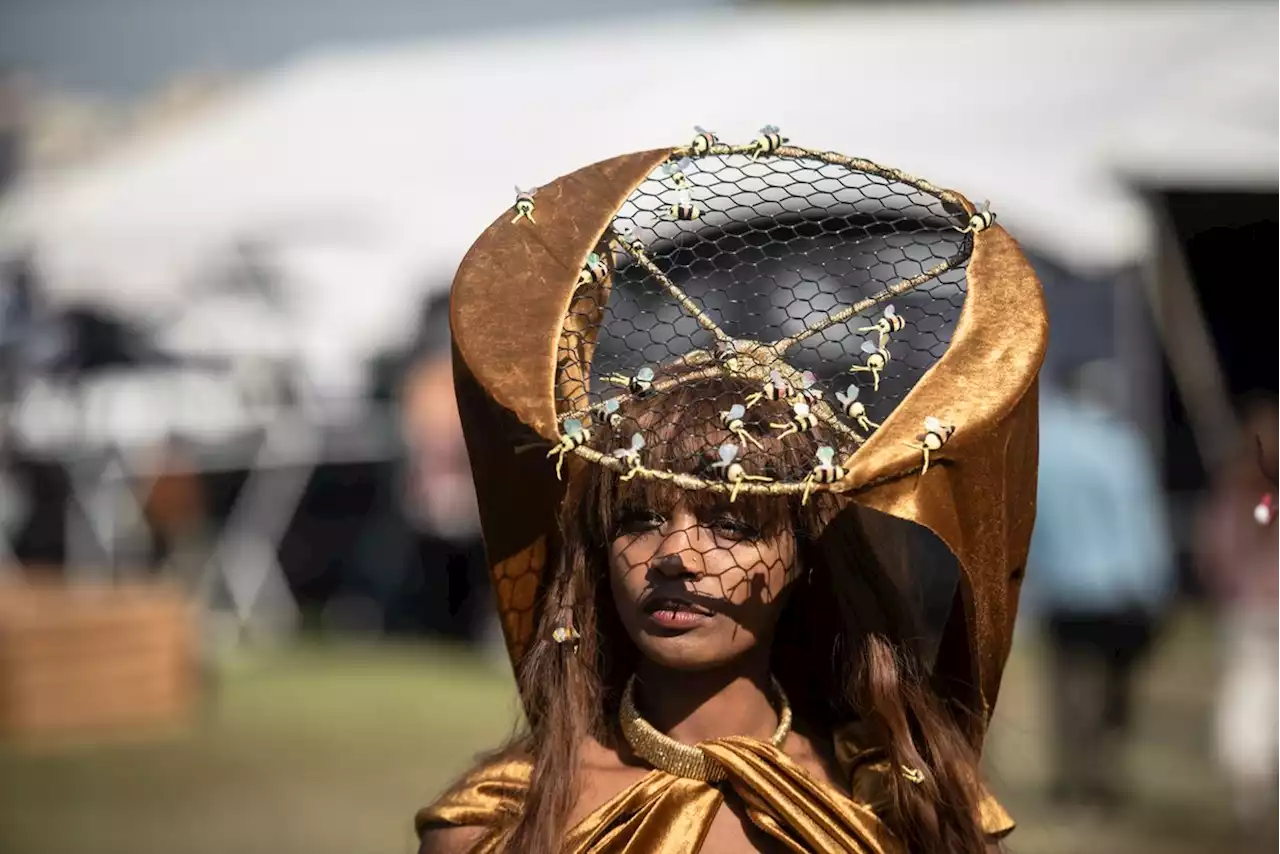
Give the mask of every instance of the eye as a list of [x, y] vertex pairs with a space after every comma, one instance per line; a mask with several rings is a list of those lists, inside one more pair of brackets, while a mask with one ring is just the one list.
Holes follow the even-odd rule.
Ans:
[[715, 533], [737, 540], [757, 539], [761, 536], [758, 529], [738, 517], [727, 515], [718, 515], [711, 520], [710, 527]]
[[637, 508], [623, 512], [618, 520], [617, 531], [618, 535], [629, 534], [636, 534], [654, 530], [661, 527], [665, 523], [665, 518], [657, 512], [643, 508]]

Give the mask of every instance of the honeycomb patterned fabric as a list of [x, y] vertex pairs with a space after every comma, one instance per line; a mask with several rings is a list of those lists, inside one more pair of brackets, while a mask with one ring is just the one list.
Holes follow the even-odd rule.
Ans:
[[[647, 177], [618, 210], [609, 233], [585, 263], [560, 336], [555, 386], [560, 442], [550, 453], [561, 466], [566, 453], [577, 454], [631, 478], [667, 480], [685, 488], [727, 492], [733, 501], [742, 493], [810, 495], [839, 483], [852, 456], [946, 350], [963, 306], [973, 235], [995, 221], [984, 208], [971, 215], [955, 195], [908, 175], [856, 158], [792, 147], [776, 128], [766, 127], [747, 145], [727, 146], [705, 130]], [[948, 440], [955, 427], [930, 417], [918, 433], [922, 469]], [[803, 452], [777, 453], [777, 442]]]

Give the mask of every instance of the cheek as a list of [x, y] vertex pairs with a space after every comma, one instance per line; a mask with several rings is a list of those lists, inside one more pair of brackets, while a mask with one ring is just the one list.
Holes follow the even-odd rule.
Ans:
[[794, 575], [795, 549], [788, 543], [779, 544], [742, 542], [718, 546], [705, 556], [708, 574], [718, 577], [724, 585], [724, 597], [737, 605], [753, 599], [763, 602], [773, 601], [780, 595]]

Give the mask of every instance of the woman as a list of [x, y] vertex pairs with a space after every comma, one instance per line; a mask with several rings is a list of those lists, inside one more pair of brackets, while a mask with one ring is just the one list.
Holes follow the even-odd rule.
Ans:
[[[967, 323], [990, 321], [966, 343], [959, 325], [947, 353], [928, 367], [931, 377], [976, 370], [995, 341], [1007, 367], [978, 402], [941, 412], [982, 422], [962, 453], [943, 451], [955, 428], [922, 413], [939, 402], [924, 379], [902, 393], [882, 427], [870, 422], [844, 369], [836, 406], [818, 380], [790, 366], [792, 343], [851, 317], [836, 310], [797, 333], [738, 326], [730, 336], [708, 310], [718, 292], [671, 275], [682, 244], [656, 221], [649, 244], [608, 221], [651, 187], [658, 168], [669, 178], [691, 154], [705, 170], [769, 170], [768, 158], [810, 158], [932, 192], [928, 185], [869, 164], [784, 146], [776, 134], [746, 146], [710, 145], [616, 158], [539, 190], [532, 211], [502, 218], [477, 242], [455, 281], [453, 313], [456, 382], [499, 601], [529, 729], [418, 815], [422, 852], [711, 852], [720, 851], [983, 852], [1013, 827], [979, 782], [978, 747], [1007, 649], [1016, 586], [1030, 528], [1025, 444], [1034, 448], [1034, 376], [1043, 348], [1043, 320], [1035, 284], [1014, 246], [991, 225], [954, 194], [936, 191], [960, 246], [909, 285], [915, 288], [967, 263]], [[885, 550], [865, 534], [873, 519], [857, 504], [929, 526], [949, 546], [966, 574], [932, 668], [905, 595], [917, 576], [877, 559]], [[658, 308], [627, 312], [628, 270], [645, 274], [702, 327], [680, 354]], [[639, 328], [671, 350], [655, 369], [635, 365], [611, 374], [604, 363], [634, 353], [626, 331]], [[902, 349], [904, 327], [883, 310], [883, 324], [870, 326], [872, 350]], [[1004, 347], [1001, 313], [1022, 306], [1022, 353]], [[685, 198], [690, 182], [677, 178], [673, 220], [716, 198]], [[527, 452], [521, 424], [554, 443], [547, 461]], [[884, 365], [885, 397], [910, 374]], [[580, 270], [565, 266], [563, 257], [587, 258]], [[879, 372], [863, 388], [880, 388]]]

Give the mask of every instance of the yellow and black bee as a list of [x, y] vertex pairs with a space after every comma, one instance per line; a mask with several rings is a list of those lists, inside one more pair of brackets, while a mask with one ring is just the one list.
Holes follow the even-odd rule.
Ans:
[[753, 444], [758, 448], [762, 447], [759, 442], [746, 431], [744, 418], [746, 413], [746, 407], [741, 404], [735, 404], [729, 410], [720, 412], [720, 419], [724, 428], [735, 434], [743, 441]]
[[860, 389], [855, 385], [850, 385], [845, 393], [837, 392], [836, 397], [843, 409], [845, 415], [856, 422], [863, 431], [869, 432], [874, 428], [878, 428], [879, 424], [870, 421], [864, 404], [858, 400]]
[[996, 215], [990, 211], [990, 202], [984, 200], [975, 212], [971, 215], [965, 228], [959, 230], [963, 233], [978, 233], [992, 226], [996, 220]]
[[736, 461], [739, 449], [737, 445], [727, 443], [720, 446], [718, 450], [719, 460], [712, 464], [712, 468], [720, 469], [725, 481], [731, 484], [730, 499], [731, 503], [735, 501], [740, 488], [746, 483], [751, 481], [764, 482], [772, 481], [770, 477], [748, 475], [742, 465]]
[[662, 167], [663, 172], [671, 179], [676, 188], [686, 188], [689, 184], [688, 173], [696, 168], [694, 162], [687, 156], [676, 161], [670, 160], [664, 163]]
[[708, 131], [701, 127], [695, 125], [694, 129], [696, 134], [689, 147], [690, 152], [695, 156], [703, 156], [709, 153], [712, 147], [719, 142], [718, 138], [715, 133]]
[[760, 157], [773, 154], [789, 140], [781, 135], [778, 128], [773, 125], [767, 125], [760, 130], [760, 134], [750, 145], [750, 155], [753, 160]]
[[771, 427], [782, 431], [778, 436], [779, 440], [791, 435], [810, 431], [816, 427], [817, 419], [813, 414], [808, 404], [803, 401], [799, 401], [793, 404], [793, 413], [791, 419], [784, 423], [770, 423]]
[[638, 255], [644, 250], [645, 246], [644, 241], [638, 237], [633, 226], [628, 223], [615, 223], [613, 229], [617, 237], [618, 241], [624, 249], [634, 256]]
[[559, 443], [548, 452], [547, 457], [557, 456], [556, 472], [559, 479], [561, 477], [562, 465], [566, 454], [590, 440], [590, 433], [580, 420], [575, 418], [565, 419], [561, 426], [562, 434]]
[[617, 398], [611, 398], [603, 402], [602, 408], [604, 420], [614, 429], [621, 425], [623, 418], [619, 411], [620, 405]]
[[616, 449], [612, 452], [613, 456], [621, 461], [627, 468], [627, 472], [620, 479], [624, 481], [630, 481], [642, 468], [640, 453], [645, 444], [644, 436], [638, 432], [632, 435], [629, 447]]
[[817, 448], [816, 456], [818, 463], [812, 470], [805, 483], [805, 488], [802, 499], [802, 505], [806, 504], [812, 488], [815, 483], [826, 484], [834, 483], [844, 478], [847, 473], [843, 467], [834, 463], [835, 450], [827, 445]]
[[680, 191], [676, 203], [671, 205], [668, 210], [671, 217], [676, 220], [689, 221], [698, 219], [701, 215], [701, 209], [692, 199], [690, 192], [686, 189]]
[[893, 305], [889, 305], [885, 309], [880, 320], [876, 321], [873, 325], [859, 328], [859, 332], [878, 332], [880, 348], [886, 346], [891, 333], [903, 330], [905, 326], [905, 321], [903, 317], [897, 314], [896, 309]]
[[771, 401], [788, 400], [796, 395], [794, 386], [784, 379], [779, 370], [775, 370], [770, 373], [769, 380], [763, 385], [761, 391], [750, 395], [746, 399], [746, 408], [750, 408], [757, 404], [761, 399]]
[[610, 375], [604, 378], [606, 382], [627, 388], [630, 393], [635, 396], [642, 396], [652, 389], [655, 377], [654, 369], [648, 366], [643, 366], [632, 376], [618, 373]]
[[954, 425], [945, 424], [935, 417], [929, 416], [924, 421], [925, 432], [918, 435], [916, 443], [905, 443], [909, 446], [922, 451], [924, 461], [921, 473], [923, 475], [927, 472], [930, 462], [930, 454], [939, 450], [946, 444], [955, 432]]
[[516, 216], [511, 220], [512, 224], [516, 223], [522, 218], [526, 218], [532, 223], [536, 223], [533, 216], [535, 205], [534, 197], [538, 189], [528, 190], [523, 190], [517, 186], [515, 186], [516, 198], [515, 204]]
[[855, 365], [850, 368], [851, 373], [868, 372], [872, 375], [873, 383], [873, 390], [878, 391], [880, 375], [890, 359], [889, 351], [883, 346], [878, 346], [869, 341], [862, 341], [861, 352], [865, 354], [865, 363], [861, 365]]
[[609, 273], [608, 263], [597, 252], [592, 252], [588, 256], [584, 266], [580, 272], [577, 282], [578, 286], [602, 283], [607, 277]]

